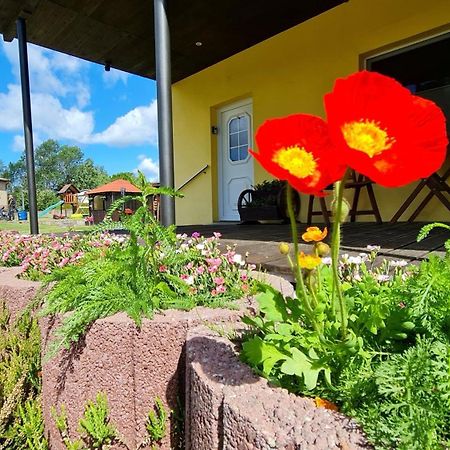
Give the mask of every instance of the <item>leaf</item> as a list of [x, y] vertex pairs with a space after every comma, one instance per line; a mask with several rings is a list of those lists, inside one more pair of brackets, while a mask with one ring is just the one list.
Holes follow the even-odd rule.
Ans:
[[293, 334], [292, 325], [288, 323], [280, 323], [276, 325], [276, 332], [282, 336], [290, 336]]
[[[297, 348], [292, 348], [291, 350], [292, 358], [288, 357], [279, 370], [288, 375], [294, 375], [303, 378], [306, 389], [311, 390], [317, 386], [317, 382], [320, 371], [324, 370], [326, 379], [331, 385], [330, 370], [319, 361], [321, 360], [312, 360]], [[315, 352], [310, 352], [311, 355], [315, 355]]]
[[264, 323], [261, 317], [259, 316], [257, 316], [253, 318], [249, 316], [243, 316], [241, 319], [241, 320], [244, 324], [249, 325], [253, 327], [261, 329], [264, 327]]
[[277, 291], [272, 288], [267, 286], [265, 291], [261, 293], [256, 297], [256, 301], [258, 302], [260, 309], [265, 315], [265, 319], [275, 322], [279, 322], [284, 321], [288, 319], [288, 314], [285, 302], [281, 293]]
[[252, 365], [256, 367], [263, 365], [263, 372], [268, 376], [276, 363], [287, 358], [287, 356], [282, 353], [273, 345], [266, 343], [259, 337], [253, 337], [253, 338], [243, 343], [243, 353], [246, 360]]
[[431, 231], [433, 229], [437, 227], [444, 228], [448, 230], [450, 230], [450, 226], [446, 224], [437, 222], [429, 224], [428, 224], [421, 228], [421, 229], [417, 237], [417, 242], [419, 242], [426, 238]]

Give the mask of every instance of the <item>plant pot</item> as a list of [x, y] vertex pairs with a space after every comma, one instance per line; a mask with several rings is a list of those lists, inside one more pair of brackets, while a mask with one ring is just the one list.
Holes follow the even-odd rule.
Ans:
[[[284, 187], [276, 191], [275, 195], [271, 196], [276, 198], [276, 204], [264, 204], [264, 196], [258, 191], [251, 189], [244, 190], [240, 195], [238, 199], [238, 210], [241, 222], [245, 223], [271, 221], [288, 221], [288, 215], [286, 199], [286, 188]], [[297, 217], [300, 211], [300, 198], [297, 192], [294, 192], [293, 201], [294, 214]]]

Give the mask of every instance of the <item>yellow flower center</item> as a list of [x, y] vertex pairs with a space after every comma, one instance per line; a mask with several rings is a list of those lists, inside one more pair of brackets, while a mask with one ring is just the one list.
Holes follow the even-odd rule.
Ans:
[[381, 128], [379, 123], [365, 119], [355, 122], [345, 123], [341, 129], [344, 137], [349, 147], [355, 150], [363, 152], [367, 154], [371, 158], [391, 148], [396, 139], [388, 135], [387, 131]]
[[278, 164], [282, 168], [288, 171], [292, 175], [298, 178], [305, 178], [314, 174], [318, 165], [312, 154], [304, 149], [297, 146], [291, 146], [286, 148], [282, 148], [273, 154], [272, 161]]
[[320, 257], [316, 255], [307, 254], [305, 255], [302, 251], [298, 256], [298, 263], [301, 268], [309, 270], [313, 270], [315, 268], [320, 265], [321, 261], [322, 261]]

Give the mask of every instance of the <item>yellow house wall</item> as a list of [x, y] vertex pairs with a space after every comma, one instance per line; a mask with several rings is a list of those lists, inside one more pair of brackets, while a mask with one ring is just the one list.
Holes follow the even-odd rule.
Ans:
[[[450, 0], [351, 0], [346, 3], [221, 62], [173, 85], [175, 168], [176, 187], [180, 185], [204, 165], [211, 166], [206, 174], [202, 174], [183, 189], [185, 197], [176, 201], [176, 219], [178, 224], [204, 224], [217, 220], [217, 171], [216, 167], [217, 137], [211, 134], [211, 125], [217, 125], [217, 108], [242, 98], [252, 98], [254, 130], [267, 118], [298, 112], [316, 114], [324, 117], [322, 95], [331, 90], [335, 79], [349, 74], [359, 69], [360, 56], [377, 49], [434, 29], [450, 27]], [[415, 186], [410, 185], [400, 189], [388, 189], [376, 186], [376, 195], [383, 219], [388, 221]], [[434, 198], [417, 220], [450, 220], [450, 213]], [[270, 177], [255, 163], [255, 183]], [[303, 198], [301, 220], [306, 220], [307, 199]], [[361, 201], [362, 209], [367, 202], [367, 198], [363, 195]], [[198, 51], [207, 51], [207, 41]], [[370, 217], [364, 220], [374, 220]]]

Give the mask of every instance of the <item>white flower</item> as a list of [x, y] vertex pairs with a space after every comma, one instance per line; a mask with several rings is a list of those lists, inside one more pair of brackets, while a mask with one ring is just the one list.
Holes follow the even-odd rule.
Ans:
[[192, 276], [187, 277], [185, 280], [184, 280], [186, 284], [191, 285], [195, 284], [194, 283], [194, 277]]
[[243, 260], [242, 255], [238, 254], [235, 254], [233, 257], [233, 261], [234, 263], [242, 266], [245, 265], [245, 261]]
[[376, 277], [377, 281], [381, 282], [385, 282], [390, 280], [392, 278], [388, 275], [384, 274], [377, 274]]
[[359, 256], [350, 256], [348, 259], [348, 261], [350, 264], [361, 265], [362, 263], [363, 262], [361, 257]]
[[381, 247], [377, 245], [367, 245], [366, 249], [370, 251], [379, 252], [381, 249]]
[[390, 267], [404, 267], [408, 265], [408, 262], [405, 260], [397, 260], [395, 261], [391, 261], [388, 263], [392, 266]]
[[331, 265], [332, 261], [331, 257], [323, 257], [322, 259], [322, 263], [325, 265]]
[[360, 256], [363, 262], [364, 262], [368, 260], [369, 256], [365, 253], [359, 253], [359, 258]]
[[203, 250], [205, 247], [205, 245], [203, 244], [197, 244], [196, 247], [198, 250]]

